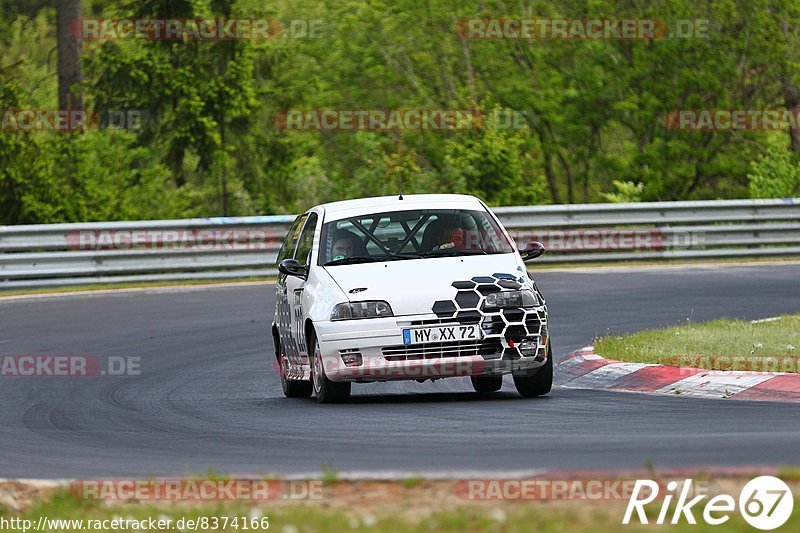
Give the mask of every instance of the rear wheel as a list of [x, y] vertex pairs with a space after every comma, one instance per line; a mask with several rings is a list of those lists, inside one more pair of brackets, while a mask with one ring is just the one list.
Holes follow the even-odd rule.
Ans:
[[549, 341], [548, 343], [547, 350], [547, 361], [543, 366], [537, 369], [534, 374], [528, 375], [514, 375], [513, 378], [518, 393], [524, 397], [536, 397], [548, 394], [552, 388], [553, 374], [553, 368], [552, 353]]
[[314, 349], [311, 368], [313, 389], [319, 403], [340, 403], [345, 402], [349, 399], [351, 392], [351, 382], [336, 382], [329, 380], [325, 374], [324, 364], [318, 340], [314, 337], [313, 342]]
[[471, 377], [472, 386], [477, 393], [488, 393], [495, 392], [501, 389], [503, 380], [502, 376], [484, 376], [480, 377]]
[[279, 357], [281, 385], [284, 395], [288, 398], [309, 398], [312, 393], [312, 385], [311, 381], [299, 380], [291, 380], [287, 379], [288, 367], [288, 360], [285, 354], [281, 353]]

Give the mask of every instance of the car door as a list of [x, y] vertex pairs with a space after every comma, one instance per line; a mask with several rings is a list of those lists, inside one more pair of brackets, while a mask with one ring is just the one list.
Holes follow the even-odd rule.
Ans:
[[[290, 295], [288, 283], [291, 278], [279, 272], [276, 283], [276, 299], [275, 320], [281, 349], [292, 364], [299, 359], [299, 350], [292, 332], [292, 315], [290, 303]], [[287, 258], [293, 258], [301, 232], [308, 215], [304, 214], [296, 218], [285, 238], [279, 251], [276, 264]]]
[[[293, 340], [294, 349], [291, 355], [287, 352], [291, 364], [308, 364], [308, 353], [305, 335], [305, 315], [302, 304], [305, 287], [306, 279], [294, 276], [288, 276], [286, 280], [286, 286], [290, 315], [291, 324], [290, 329]], [[311, 268], [311, 260], [313, 245], [318, 219], [318, 215], [312, 211], [308, 216], [298, 240], [295, 252], [294, 259], [304, 266]]]

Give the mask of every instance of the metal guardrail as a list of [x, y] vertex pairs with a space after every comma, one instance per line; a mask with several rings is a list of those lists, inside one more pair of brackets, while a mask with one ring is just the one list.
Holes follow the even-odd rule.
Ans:
[[[0, 226], [0, 289], [169, 280], [196, 280], [272, 276], [277, 273], [274, 265], [277, 251], [293, 215], [251, 217], [14, 226]], [[519, 244], [533, 239], [543, 241], [549, 252], [536, 263], [582, 263], [607, 261], [786, 257], [800, 256], [800, 199], [777, 199], [773, 200], [743, 200], [500, 207], [493, 209]]]

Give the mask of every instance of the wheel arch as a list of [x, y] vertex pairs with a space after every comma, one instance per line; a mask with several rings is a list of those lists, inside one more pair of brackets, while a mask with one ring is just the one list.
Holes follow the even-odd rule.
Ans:
[[275, 356], [278, 361], [280, 360], [280, 345], [279, 334], [277, 326], [273, 321], [271, 328], [271, 331]]
[[306, 318], [304, 324], [304, 337], [306, 344], [307, 353], [310, 357], [314, 350], [313, 343], [316, 333], [311, 318]]

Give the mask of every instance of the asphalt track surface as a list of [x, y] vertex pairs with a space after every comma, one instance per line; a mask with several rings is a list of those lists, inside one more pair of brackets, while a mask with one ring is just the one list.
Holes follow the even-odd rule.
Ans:
[[[356, 385], [350, 405], [318, 405], [312, 400], [283, 399], [268, 333], [274, 306], [274, 286], [264, 285], [190, 288], [0, 301], [0, 355], [58, 354], [141, 357], [141, 376], [64, 378], [0, 378], [0, 478], [67, 478], [199, 475], [209, 471], [234, 475], [300, 474], [331, 470], [393, 475], [524, 472], [566, 468], [640, 468], [650, 461], [657, 467], [768, 465], [800, 464], [800, 404], [697, 399], [555, 387], [549, 397], [522, 400], [507, 382], [502, 391], [484, 398], [472, 393], [467, 379]], [[722, 317], [758, 318], [800, 311], [800, 264], [541, 272], [536, 277], [550, 305], [554, 349], [559, 357], [590, 342], [595, 333], [626, 331]]]

